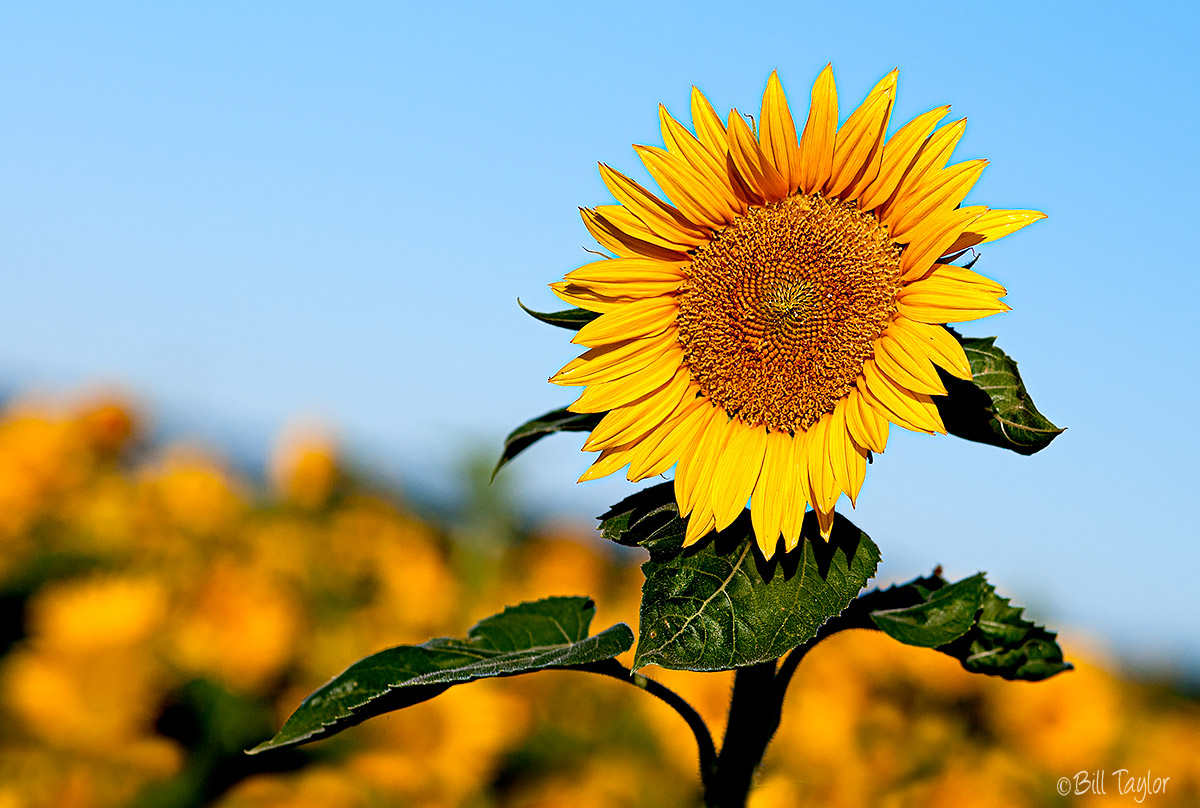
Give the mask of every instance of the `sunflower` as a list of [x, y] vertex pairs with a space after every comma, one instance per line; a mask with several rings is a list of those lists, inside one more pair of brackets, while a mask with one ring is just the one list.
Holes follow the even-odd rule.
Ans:
[[976, 319], [1007, 310], [1001, 285], [951, 261], [964, 249], [999, 238], [1043, 217], [1039, 212], [960, 205], [987, 163], [979, 159], [946, 165], [964, 130], [965, 119], [937, 128], [950, 109], [941, 106], [913, 119], [884, 141], [896, 90], [897, 70], [884, 77], [839, 128], [835, 78], [827, 65], [812, 88], [808, 119], [799, 137], [779, 78], [771, 73], [755, 129], [734, 109], [724, 123], [698, 89], [691, 91], [692, 132], [659, 107], [664, 148], [633, 147], [671, 204], [607, 165], [600, 164], [601, 177], [619, 204], [580, 210], [587, 229], [613, 256], [582, 266], [551, 286], [559, 298], [600, 315], [580, 329], [572, 341], [588, 349], [549, 380], [586, 388], [569, 410], [605, 414], [582, 448], [601, 453], [580, 481], [608, 475], [626, 466], [632, 482], [675, 468], [674, 488], [681, 515], [688, 517], [685, 546], [730, 525], [750, 500], [753, 531], [764, 556], [771, 558], [781, 536], [788, 552], [798, 545], [805, 505], [812, 505], [824, 538], [832, 529], [835, 504], [843, 493], [856, 502], [870, 454], [884, 452], [891, 424], [929, 434], [946, 432], [932, 397], [947, 393], [936, 368], [966, 380], [972, 375], [961, 345], [942, 324]]

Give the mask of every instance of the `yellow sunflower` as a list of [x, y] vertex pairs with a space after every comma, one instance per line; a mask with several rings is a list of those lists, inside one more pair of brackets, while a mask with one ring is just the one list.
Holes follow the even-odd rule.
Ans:
[[843, 492], [854, 502], [863, 482], [869, 453], [884, 451], [890, 423], [929, 434], [946, 432], [931, 396], [946, 393], [935, 366], [966, 380], [972, 375], [962, 347], [941, 324], [971, 320], [1008, 310], [1000, 284], [948, 261], [967, 248], [1011, 233], [1044, 216], [1033, 210], [997, 210], [960, 204], [987, 164], [981, 159], [946, 165], [965, 127], [962, 120], [937, 128], [949, 106], [923, 113], [885, 140], [898, 73], [887, 74], [839, 129], [837, 95], [830, 65], [813, 85], [808, 119], [799, 138], [778, 75], [769, 77], [755, 131], [735, 109], [723, 123], [702, 93], [692, 88], [693, 133], [659, 108], [664, 148], [634, 147], [672, 205], [603, 163], [601, 177], [619, 203], [580, 211], [589, 231], [614, 257], [585, 265], [551, 286], [561, 299], [601, 315], [581, 329], [572, 341], [588, 349], [550, 379], [554, 384], [587, 386], [570, 411], [606, 414], [583, 446], [601, 454], [580, 481], [610, 474], [626, 466], [632, 482], [676, 468], [674, 487], [681, 514], [689, 517], [685, 545], [730, 525], [750, 500], [753, 528], [762, 553], [770, 559], [781, 535], [789, 552], [797, 545], [806, 504], [815, 510], [823, 536], [829, 537], [836, 502]]

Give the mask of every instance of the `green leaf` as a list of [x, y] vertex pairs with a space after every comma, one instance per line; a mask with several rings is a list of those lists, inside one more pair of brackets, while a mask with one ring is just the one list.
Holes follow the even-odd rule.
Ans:
[[578, 308], [573, 308], [561, 311], [548, 313], [538, 312], [528, 308], [518, 299], [518, 304], [525, 312], [542, 322], [559, 327], [578, 331], [585, 325], [600, 316], [600, 313]]
[[305, 699], [275, 737], [250, 750], [251, 754], [298, 744], [331, 735], [371, 717], [431, 699], [453, 685], [484, 678], [509, 676], [552, 668], [569, 668], [613, 658], [633, 646], [633, 634], [627, 625], [618, 624], [590, 637], [587, 632], [595, 610], [593, 600], [581, 597], [555, 597], [506, 608], [502, 613], [485, 619], [472, 628], [465, 639], [439, 638], [418, 645], [394, 647], [362, 659]]
[[[909, 645], [932, 648], [944, 645], [962, 636], [974, 626], [986, 592], [990, 588], [981, 573], [956, 583], [932, 589], [922, 586], [930, 581], [913, 582], [904, 586], [920, 601], [910, 606], [874, 610], [870, 614], [871, 619], [880, 630], [897, 640]], [[933, 583], [944, 584], [938, 577]]]
[[1012, 680], [1039, 681], [1073, 667], [1064, 661], [1062, 650], [1056, 640], [1056, 633], [1023, 618], [1023, 608], [1011, 606], [1009, 599], [998, 596], [991, 585], [986, 585], [980, 614], [974, 626], [959, 639], [938, 649], [958, 659], [968, 671], [993, 675]]
[[535, 418], [519, 426], [506, 437], [502, 454], [492, 473], [492, 479], [509, 462], [521, 452], [545, 436], [559, 432], [590, 432], [599, 422], [605, 413], [588, 413], [584, 414], [572, 413], [565, 409], [558, 409]]
[[1022, 618], [1023, 610], [1010, 605], [1008, 599], [999, 597], [981, 573], [949, 585], [936, 570], [932, 576], [862, 595], [842, 614], [827, 626], [826, 634], [850, 628], [876, 628], [906, 644], [922, 647], [932, 647], [958, 660], [966, 670], [1016, 680], [1037, 681], [1072, 668], [1065, 661], [1055, 633]]
[[805, 516], [800, 547], [790, 553], [780, 552], [768, 563], [757, 550], [748, 512], [743, 512], [733, 525], [686, 550], [682, 548], [686, 522], [679, 517], [669, 483], [639, 493], [610, 510], [601, 529], [617, 541], [645, 546], [651, 557], [642, 567], [645, 577], [634, 669], [653, 663], [666, 668], [703, 671], [724, 670], [773, 660], [816, 635], [823, 623], [846, 608], [874, 573], [880, 553], [870, 538], [838, 514], [829, 542], [820, 540], [814, 513]]
[[971, 366], [973, 380], [966, 381], [941, 374], [948, 392], [947, 396], [938, 396], [934, 399], [948, 432], [959, 437], [1008, 449], [1021, 454], [1030, 455], [1045, 448], [1063, 429], [1056, 426], [1037, 410], [1022, 381], [1015, 361], [994, 345], [995, 337], [979, 338], [962, 337], [950, 329], [962, 345]]

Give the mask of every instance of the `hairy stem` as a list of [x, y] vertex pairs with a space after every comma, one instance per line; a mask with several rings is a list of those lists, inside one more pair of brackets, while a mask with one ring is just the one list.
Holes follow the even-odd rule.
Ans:
[[782, 705], [782, 692], [776, 688], [776, 659], [737, 670], [724, 740], [717, 761], [717, 775], [711, 784], [706, 784], [705, 797], [706, 804], [718, 808], [743, 808], [754, 774], [764, 755], [767, 747], [779, 725]]
[[663, 685], [643, 675], [632, 671], [614, 659], [610, 659], [580, 667], [585, 670], [614, 678], [639, 688], [660, 699], [681, 715], [691, 730], [697, 743], [700, 772], [702, 783], [707, 795], [717, 772], [717, 755], [714, 743], [708, 728], [701, 717], [692, 706], [676, 693]]

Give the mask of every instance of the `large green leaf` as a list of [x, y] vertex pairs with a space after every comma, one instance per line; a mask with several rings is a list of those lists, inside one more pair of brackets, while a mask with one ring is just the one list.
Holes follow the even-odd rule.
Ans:
[[518, 305], [528, 314], [542, 322], [571, 330], [579, 330], [585, 325], [600, 316], [599, 312], [594, 312], [579, 308], [573, 308], [556, 312], [538, 312], [528, 308], [518, 299]]
[[1022, 617], [1023, 610], [1010, 605], [1008, 599], [999, 597], [981, 573], [949, 585], [936, 570], [932, 576], [862, 595], [842, 614], [827, 626], [826, 633], [852, 628], [876, 628], [906, 644], [934, 648], [958, 660], [966, 670], [1017, 680], [1037, 681], [1072, 668], [1064, 659], [1054, 633]]
[[1063, 652], [1056, 640], [1056, 633], [1023, 618], [1023, 608], [1011, 606], [1009, 599], [998, 596], [991, 585], [986, 585], [982, 608], [974, 626], [959, 639], [938, 649], [960, 660], [966, 670], [1015, 680], [1038, 681], [1073, 667], [1063, 659]]
[[667, 668], [706, 671], [731, 669], [773, 660], [816, 635], [822, 624], [848, 606], [876, 570], [880, 552], [868, 536], [839, 514], [828, 542], [820, 540], [814, 514], [806, 515], [800, 547], [790, 553], [779, 552], [769, 563], [758, 553], [747, 511], [726, 530], [705, 539], [689, 549], [682, 548], [686, 522], [679, 518], [669, 482], [644, 491], [609, 510], [602, 528], [607, 536], [626, 544], [641, 544], [651, 553], [642, 568], [645, 578], [640, 614], [639, 640], [633, 667], [655, 664]]
[[965, 381], [942, 374], [949, 395], [934, 399], [948, 432], [962, 438], [1005, 448], [1021, 454], [1030, 455], [1045, 448], [1063, 429], [1056, 426], [1037, 410], [1018, 372], [1016, 362], [994, 345], [995, 337], [965, 338], [952, 331], [961, 343], [971, 366], [973, 380]]
[[509, 462], [520, 453], [543, 437], [559, 432], [590, 432], [601, 420], [603, 413], [572, 413], [565, 409], [558, 409], [535, 418], [519, 426], [506, 437], [502, 454], [492, 473], [492, 479]]
[[940, 578], [909, 583], [904, 587], [916, 602], [911, 605], [872, 610], [870, 616], [875, 625], [886, 634], [908, 645], [933, 648], [947, 644], [959, 638], [974, 626], [986, 591], [990, 588], [981, 573], [953, 584], [944, 584]]
[[587, 633], [596, 608], [590, 599], [581, 597], [555, 597], [507, 608], [473, 626], [465, 639], [439, 638], [418, 645], [394, 647], [362, 659], [305, 699], [275, 737], [249, 751], [255, 753], [298, 744], [331, 735], [371, 717], [430, 699], [453, 685], [484, 678], [508, 676], [551, 668], [569, 668], [613, 658], [633, 645], [633, 634], [626, 624], [618, 624], [590, 637]]

